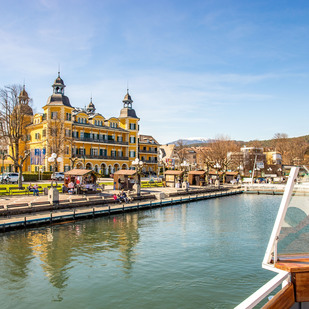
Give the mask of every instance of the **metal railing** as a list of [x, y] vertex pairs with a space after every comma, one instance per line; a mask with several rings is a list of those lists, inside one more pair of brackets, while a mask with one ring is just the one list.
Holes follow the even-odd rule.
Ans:
[[97, 159], [114, 160], [127, 160], [130, 158], [123, 156], [115, 156], [99, 155], [95, 155], [87, 154], [83, 155], [79, 154], [77, 154], [73, 156], [83, 159]]
[[157, 154], [158, 152], [159, 151], [151, 150], [146, 150], [140, 149], [139, 151], [140, 153], [144, 153]]
[[233, 309], [249, 309], [253, 308], [263, 300], [276, 288], [282, 283], [290, 277], [290, 273], [277, 269], [276, 270], [277, 274], [274, 278], [269, 281], [254, 293]]
[[75, 140], [76, 141], [94, 142], [106, 144], [115, 144], [124, 145], [128, 145], [128, 142], [120, 141], [110, 140], [102, 139], [83, 137], [73, 137]]

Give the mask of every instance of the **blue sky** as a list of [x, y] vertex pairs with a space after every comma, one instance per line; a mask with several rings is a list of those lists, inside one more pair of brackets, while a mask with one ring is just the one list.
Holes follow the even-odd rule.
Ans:
[[0, 0], [1, 8], [0, 39], [0, 88], [12, 84], [22, 84], [25, 79], [26, 88], [32, 98], [35, 111], [40, 112], [52, 90], [51, 86], [56, 77], [59, 65], [72, 106], [81, 107], [88, 105], [91, 95], [98, 112], [105, 117], [118, 116], [128, 83], [136, 112], [140, 119], [140, 134], [151, 134], [162, 144], [181, 138], [197, 137], [210, 138], [223, 135], [239, 140], [268, 139], [278, 132], [293, 136], [308, 135], [309, 90], [309, 1], [274, 1], [174, 0], [138, 1], [104, 0], [98, 1], [70, 0], [16, 0], [8, 1]]

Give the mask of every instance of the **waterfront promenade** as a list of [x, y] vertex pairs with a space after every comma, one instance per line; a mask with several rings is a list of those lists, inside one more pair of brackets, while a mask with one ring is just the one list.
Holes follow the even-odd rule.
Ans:
[[44, 195], [38, 196], [29, 195], [23, 196], [3, 196], [0, 200], [0, 231], [4, 232], [12, 229], [35, 226], [78, 219], [83, 218], [101, 216], [148, 208], [159, 207], [188, 202], [242, 193], [242, 190], [238, 188], [229, 188], [223, 187], [219, 188], [211, 187], [191, 187], [188, 191], [174, 188], [143, 188], [140, 196], [132, 195], [133, 199], [132, 203], [115, 203], [112, 197], [114, 193], [120, 192], [111, 188], [107, 188], [101, 195], [90, 196], [59, 194], [59, 204], [51, 205], [48, 201], [48, 196]]

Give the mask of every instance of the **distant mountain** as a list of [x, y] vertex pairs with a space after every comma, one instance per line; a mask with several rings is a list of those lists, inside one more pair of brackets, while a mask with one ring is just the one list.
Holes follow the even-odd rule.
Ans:
[[[192, 147], [196, 146], [200, 146], [203, 144], [207, 144], [212, 142], [216, 140], [212, 139], [211, 139], [196, 137], [192, 137], [194, 138], [189, 138], [179, 139], [175, 141], [167, 143], [172, 144], [179, 145], [179, 143], [183, 144], [185, 146]], [[275, 139], [270, 139], [268, 140], [255, 140], [245, 141], [235, 140], [235, 142], [241, 146], [247, 145], [245, 146], [249, 147], [253, 147], [251, 146], [267, 148], [271, 146], [274, 140]], [[288, 137], [287, 140], [303, 140], [307, 143], [309, 144], [309, 135], [304, 135], [306, 136], [292, 137]]]
[[194, 137], [192, 138], [178, 139], [178, 140], [171, 142], [167, 143], [169, 144], [173, 144], [177, 145], [181, 143], [181, 144], [186, 145], [199, 144], [203, 144], [211, 142], [212, 140], [204, 138]]

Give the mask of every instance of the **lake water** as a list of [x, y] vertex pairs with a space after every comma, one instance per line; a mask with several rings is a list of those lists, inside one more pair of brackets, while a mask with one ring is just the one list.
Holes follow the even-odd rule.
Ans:
[[280, 202], [281, 196], [242, 195], [226, 197], [139, 212], [81, 221], [30, 230], [18, 231], [0, 235], [0, 292], [1, 308], [126, 308], [232, 308], [273, 277], [274, 273], [262, 269], [261, 264]]

